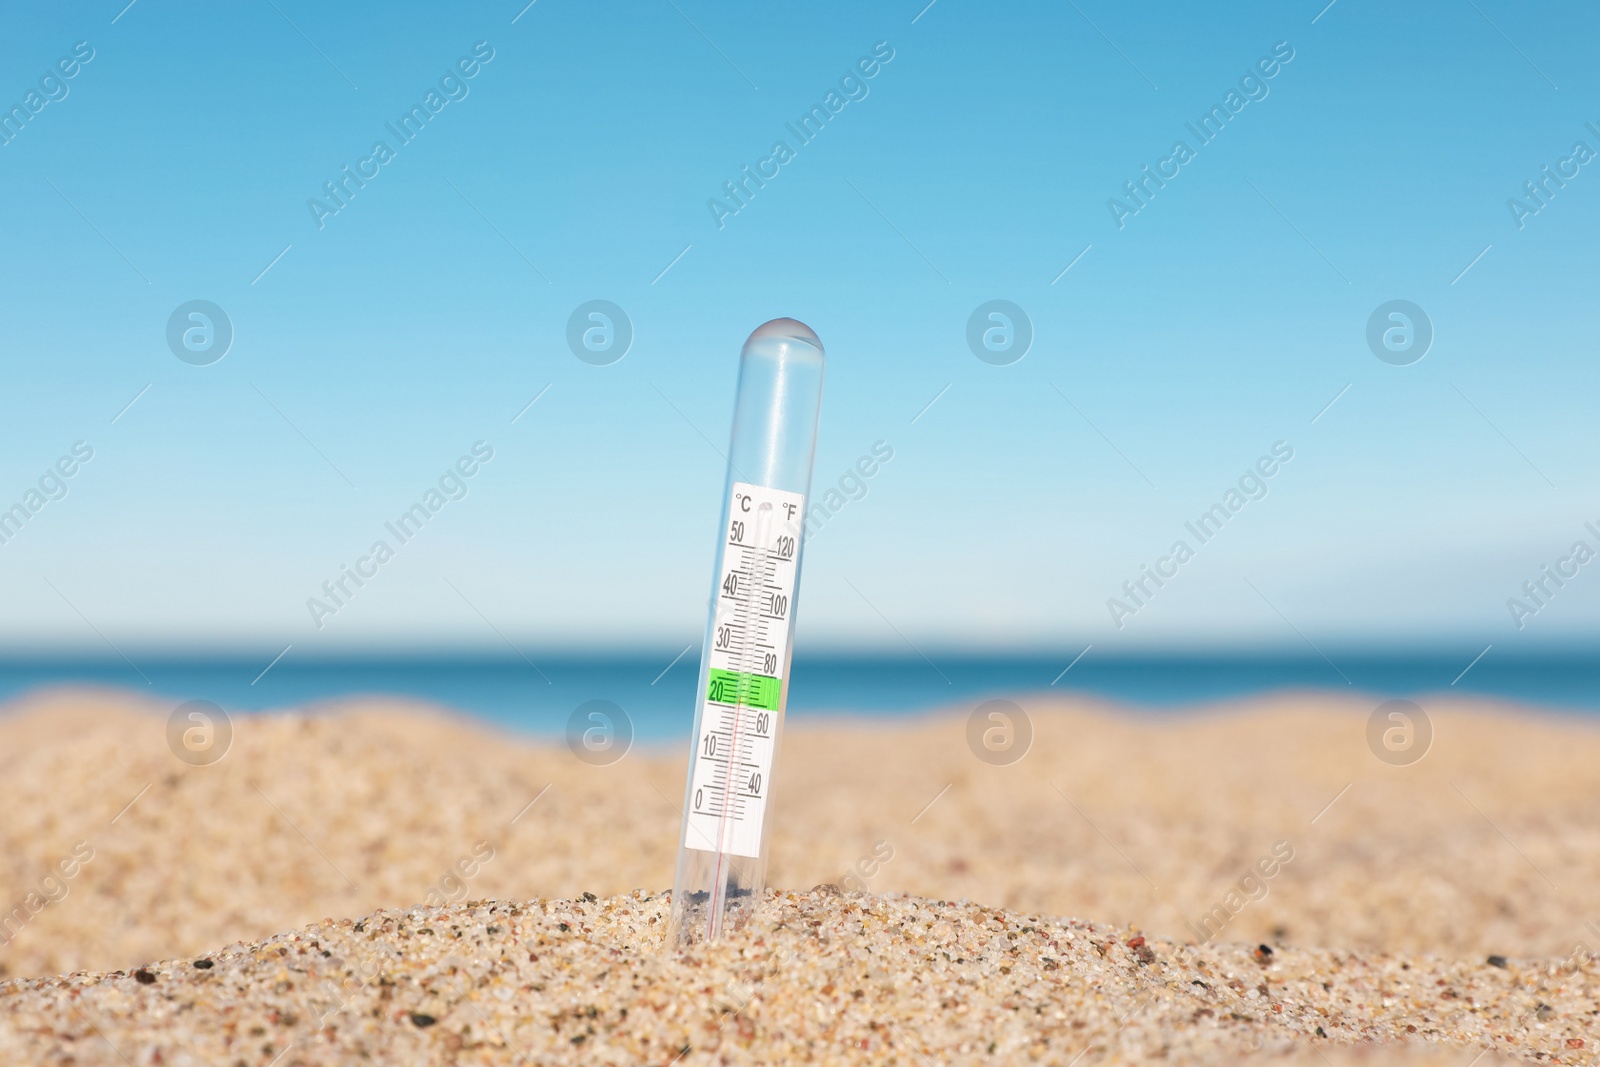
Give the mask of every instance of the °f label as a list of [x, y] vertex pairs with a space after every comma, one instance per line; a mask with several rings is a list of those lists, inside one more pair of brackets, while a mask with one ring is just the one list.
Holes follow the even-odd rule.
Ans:
[[695, 751], [684, 847], [755, 858], [759, 857], [775, 748], [774, 739], [783, 704], [789, 635], [803, 512], [803, 495], [735, 481], [716, 596], [706, 692], [701, 694], [700, 732]]

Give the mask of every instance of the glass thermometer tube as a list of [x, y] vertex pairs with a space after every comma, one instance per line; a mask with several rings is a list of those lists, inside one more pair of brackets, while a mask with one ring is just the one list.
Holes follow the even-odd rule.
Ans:
[[797, 320], [782, 318], [763, 323], [749, 337], [742, 348], [707, 627], [696, 694], [696, 714], [668, 936], [677, 944], [713, 939], [750, 918], [763, 892], [769, 835], [768, 806], [786, 704], [806, 501], [809, 492], [824, 373], [824, 348], [814, 332]]

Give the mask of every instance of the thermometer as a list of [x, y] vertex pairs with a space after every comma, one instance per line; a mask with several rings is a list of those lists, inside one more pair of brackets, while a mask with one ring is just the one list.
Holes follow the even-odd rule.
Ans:
[[807, 495], [809, 491], [824, 372], [824, 350], [815, 333], [797, 320], [782, 318], [764, 323], [749, 336], [742, 350], [700, 674], [669, 935], [678, 944], [713, 939], [750, 918], [763, 892], [770, 826], [767, 815], [786, 704]]

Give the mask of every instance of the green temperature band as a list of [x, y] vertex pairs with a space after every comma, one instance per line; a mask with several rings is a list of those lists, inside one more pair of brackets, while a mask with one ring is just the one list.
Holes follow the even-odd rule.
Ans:
[[710, 668], [707, 699], [713, 702], [731, 705], [738, 705], [770, 711], [777, 711], [782, 683], [779, 679], [757, 674]]

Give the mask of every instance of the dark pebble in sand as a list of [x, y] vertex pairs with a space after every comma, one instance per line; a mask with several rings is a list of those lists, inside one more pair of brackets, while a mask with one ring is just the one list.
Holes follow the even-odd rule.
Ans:
[[414, 1025], [420, 1028], [424, 1028], [434, 1025], [437, 1021], [435, 1017], [427, 1014], [412, 1012], [409, 1016]]
[[1507, 958], [1501, 955], [1489, 955], [1486, 961], [1488, 965], [1503, 969], [1508, 966]]
[[214, 962], [209, 959], [198, 959], [193, 961], [192, 966], [199, 969], [210, 969], [214, 966]]
[[138, 969], [133, 976], [140, 984], [154, 984], [157, 980], [156, 975], [145, 969]]

